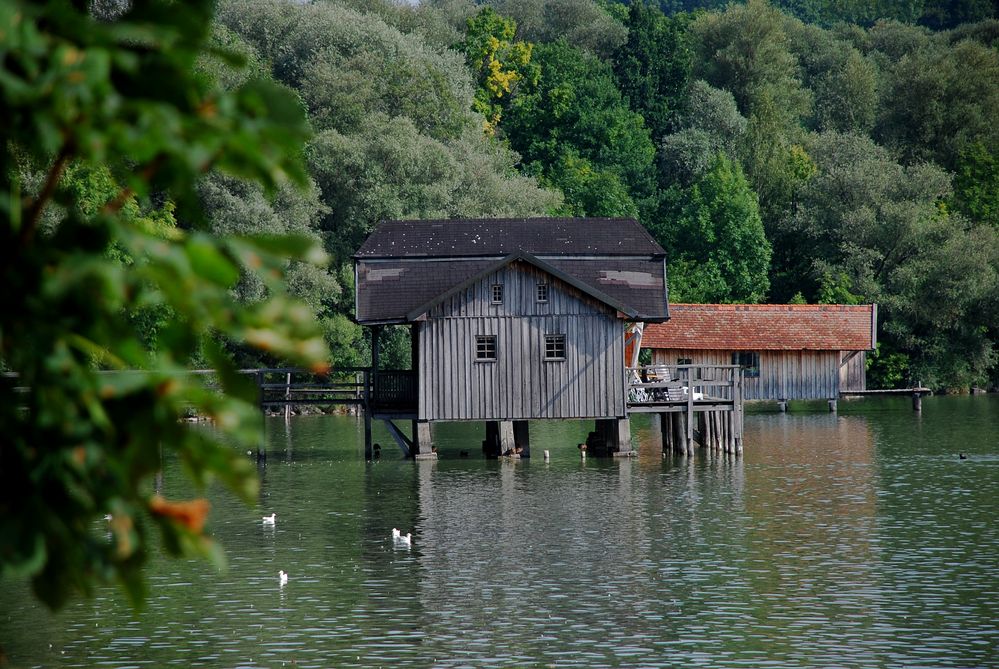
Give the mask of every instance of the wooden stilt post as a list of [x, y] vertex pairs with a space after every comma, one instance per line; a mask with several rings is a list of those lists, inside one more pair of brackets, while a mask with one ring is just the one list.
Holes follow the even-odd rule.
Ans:
[[677, 412], [673, 414], [674, 420], [674, 425], [676, 436], [676, 452], [680, 454], [686, 454], [687, 447], [686, 442], [686, 432], [684, 422], [685, 414]]
[[663, 439], [663, 446], [664, 452], [674, 453], [674, 439], [671, 416], [669, 413], [660, 413], [661, 423], [661, 428]]
[[613, 419], [608, 425], [609, 430], [613, 433], [613, 440], [615, 445], [611, 453], [612, 457], [630, 457], [638, 454], [633, 448], [631, 436], [630, 419], [626, 417], [622, 418]]
[[922, 394], [918, 391], [913, 393], [912, 398], [912, 404], [914, 412], [921, 413], [922, 405], [921, 406]]
[[432, 435], [430, 422], [425, 420], [413, 420], [411, 423], [412, 444], [411, 451], [415, 460], [420, 460], [437, 459], [436, 449], [432, 442]]
[[735, 440], [736, 453], [742, 453], [743, 447], [744, 413], [744, 387], [742, 373], [735, 375], [735, 385], [733, 395], [735, 400], [733, 405], [734, 413], [733, 418], [735, 434]]
[[290, 420], [290, 390], [292, 375], [289, 371], [286, 376], [286, 387], [284, 396], [285, 400], [284, 413], [284, 417], [286, 422]]
[[686, 427], [686, 437], [685, 450], [688, 455], [692, 455], [694, 449], [693, 445], [694, 441], [694, 404], [693, 400], [694, 394], [694, 390], [692, 382], [692, 376], [690, 367], [685, 369], [686, 375], [687, 396]]
[[716, 451], [721, 451], [721, 421], [719, 417], [719, 412], [715, 411], [711, 411], [711, 448]]
[[725, 453], [732, 453], [736, 451], [732, 446], [732, 412], [726, 410], [723, 422], [725, 433]]
[[661, 428], [663, 439], [663, 448], [664, 452], [675, 453], [677, 448], [677, 443], [674, 422], [675, 413], [660, 413], [661, 423]]
[[725, 432], [726, 422], [726, 412], [719, 412], [717, 416], [718, 436], [718, 450], [723, 453], [726, 449], [726, 436]]
[[372, 419], [370, 402], [371, 396], [371, 379], [369, 370], [365, 370], [362, 374], [363, 384], [363, 399], [361, 407], [364, 419], [364, 438], [365, 460], [369, 461], [373, 459], [372, 444], [372, 427], [371, 423]]

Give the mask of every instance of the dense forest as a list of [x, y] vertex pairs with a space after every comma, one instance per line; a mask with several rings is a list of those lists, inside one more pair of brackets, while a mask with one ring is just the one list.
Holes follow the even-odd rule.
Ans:
[[[427, 0], [414, 6], [388, 0], [334, 0], [303, 4], [277, 0], [220, 0], [212, 32], [215, 45], [242, 55], [251, 66], [237, 71], [217, 59], [202, 58], [200, 70], [230, 88], [259, 76], [292, 90], [306, 112], [313, 133], [302, 149], [309, 172], [307, 191], [283, 187], [274, 194], [230, 176], [207, 174], [197, 186], [206, 223], [213, 232], [303, 232], [320, 241], [332, 260], [326, 270], [302, 262], [289, 267], [289, 288], [316, 312], [337, 365], [363, 364], [371, 346], [353, 321], [351, 254], [381, 219], [558, 215], [636, 217], [669, 252], [670, 299], [676, 302], [879, 303], [881, 344], [871, 360], [870, 383], [886, 387], [917, 382], [944, 390], [999, 382], [999, 31], [995, 7], [985, 0], [889, 2], [869, 0], [751, 0], [744, 4], [702, 0], [622, 4], [609, 0]], [[166, 196], [147, 204], [143, 215], [185, 228], [198, 224], [172, 211]], [[407, 331], [386, 332], [386, 363], [408, 366]], [[240, 299], [253, 303], [268, 291], [248, 272], [236, 288]], [[99, 191], [111, 174], [73, 173], [82, 192]]]
[[[208, 178], [201, 189], [215, 229], [307, 228], [322, 238], [334, 261], [329, 273], [296, 274], [296, 290], [318, 310], [337, 364], [359, 363], [366, 357], [363, 334], [351, 321], [350, 255], [380, 218], [556, 215], [637, 217], [667, 250], [672, 301], [879, 303], [881, 347], [872, 360], [871, 381], [886, 386], [915, 382], [953, 389], [995, 382], [999, 328], [999, 23], [989, 2], [837, 3], [804, 0], [769, 3], [671, 2], [623, 5], [606, 0], [430, 0], [413, 7], [384, 0], [342, 0], [301, 5], [278, 0], [224, 0], [218, 10], [216, 40], [249, 56], [255, 68], [298, 92], [316, 133], [306, 147], [313, 187], [309, 195], [268, 200], [232, 181]], [[388, 336], [389, 362], [405, 366], [408, 347], [401, 332]], [[258, 287], [241, 286], [250, 299]]]

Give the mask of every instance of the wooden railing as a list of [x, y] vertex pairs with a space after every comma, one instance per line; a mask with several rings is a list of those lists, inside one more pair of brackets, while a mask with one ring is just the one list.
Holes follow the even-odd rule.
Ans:
[[415, 372], [407, 370], [381, 370], [373, 375], [373, 381], [370, 404], [372, 410], [379, 413], [406, 412], [416, 412], [417, 402], [417, 381]]
[[741, 403], [742, 368], [737, 365], [653, 365], [626, 368], [629, 405], [648, 405], [691, 402], [730, 403], [738, 399]]
[[[241, 373], [253, 377], [259, 389], [259, 405], [270, 408], [294, 405], [358, 405], [376, 412], [403, 413], [415, 412], [417, 405], [417, 386], [415, 372], [408, 370], [381, 370], [374, 372], [368, 367], [335, 368], [326, 374], [320, 374], [297, 368], [268, 368], [239, 370]], [[198, 370], [194, 372], [210, 377], [215, 373], [211, 370]]]
[[326, 374], [317, 374], [306, 370], [294, 368], [275, 368], [242, 370], [243, 374], [251, 375], [255, 378], [259, 391], [259, 402], [262, 407], [270, 407], [292, 405], [364, 404], [371, 382], [369, 368], [353, 367], [332, 370]]

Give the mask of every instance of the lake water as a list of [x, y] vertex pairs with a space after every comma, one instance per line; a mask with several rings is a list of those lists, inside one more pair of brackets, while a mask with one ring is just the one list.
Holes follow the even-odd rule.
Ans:
[[[824, 404], [792, 405], [792, 414], [749, 413], [743, 458], [698, 452], [693, 458], [661, 455], [659, 438], [647, 416], [632, 420], [640, 456], [630, 460], [580, 460], [575, 446], [592, 427], [584, 423], [532, 423], [532, 460], [505, 463], [480, 459], [481, 425], [446, 425], [436, 433], [441, 459], [436, 462], [405, 462], [384, 431], [375, 432], [385, 451], [380, 462], [364, 464], [361, 424], [353, 417], [309, 417], [267, 420], [270, 448], [258, 507], [248, 508], [221, 492], [212, 495], [211, 530], [227, 549], [231, 568], [222, 575], [203, 562], [156, 558], [147, 570], [152, 591], [145, 611], [137, 618], [112, 587], [53, 616], [33, 601], [25, 583], [5, 581], [0, 596], [0, 642], [12, 667], [813, 667], [997, 667], [999, 657], [999, 396], [926, 398], [918, 416], [906, 398], [841, 402], [839, 414], [826, 413]], [[170, 498], [190, 493], [175, 463], [167, 463], [163, 492]], [[414, 535], [411, 549], [395, 548], [389, 534], [394, 526]], [[263, 527], [260, 517], [276, 511], [276, 526]], [[278, 585], [279, 568], [291, 574], [287, 585]]]

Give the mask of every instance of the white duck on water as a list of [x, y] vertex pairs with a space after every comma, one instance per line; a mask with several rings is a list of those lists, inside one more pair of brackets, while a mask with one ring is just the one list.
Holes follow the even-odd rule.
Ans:
[[268, 516], [262, 516], [262, 523], [265, 525], [274, 525], [276, 522], [276, 513], [272, 513]]
[[279, 573], [279, 585], [283, 586], [283, 585], [287, 584], [288, 580], [288, 574], [286, 573], [282, 570], [280, 570]]

